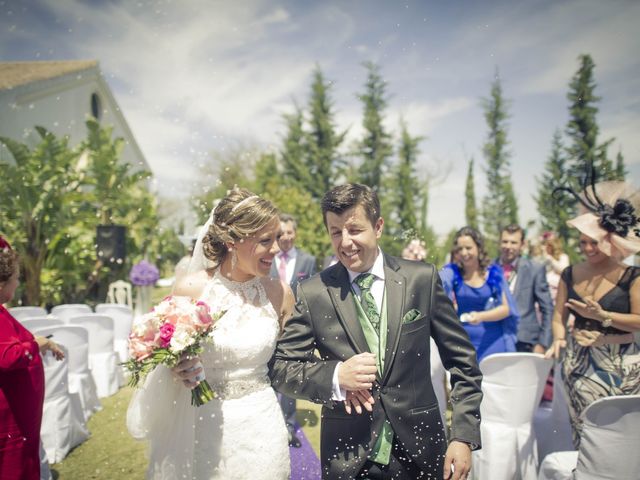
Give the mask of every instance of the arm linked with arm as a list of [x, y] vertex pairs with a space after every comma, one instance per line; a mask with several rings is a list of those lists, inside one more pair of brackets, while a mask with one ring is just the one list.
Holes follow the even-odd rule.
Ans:
[[286, 323], [275, 352], [269, 366], [269, 374], [274, 388], [288, 396], [304, 399], [317, 403], [328, 404], [331, 400], [333, 392], [333, 377], [338, 361], [323, 361], [315, 355], [316, 344], [309, 309], [303, 289], [298, 287], [298, 299], [292, 316]]

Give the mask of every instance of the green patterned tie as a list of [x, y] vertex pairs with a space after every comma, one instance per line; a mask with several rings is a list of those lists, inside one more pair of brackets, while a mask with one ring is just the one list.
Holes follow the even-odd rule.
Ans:
[[353, 280], [360, 287], [361, 293], [362, 305], [368, 318], [376, 332], [379, 332], [380, 317], [375, 300], [371, 292], [371, 287], [376, 277], [370, 273], [362, 273]]

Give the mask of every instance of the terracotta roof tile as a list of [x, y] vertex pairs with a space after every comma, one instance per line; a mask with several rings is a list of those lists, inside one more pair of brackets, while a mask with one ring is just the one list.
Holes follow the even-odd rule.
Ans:
[[94, 60], [86, 61], [49, 61], [27, 62], [0, 62], [0, 90], [4, 90], [38, 81], [45, 80], [65, 75], [74, 72], [85, 70], [97, 66], [98, 62]]

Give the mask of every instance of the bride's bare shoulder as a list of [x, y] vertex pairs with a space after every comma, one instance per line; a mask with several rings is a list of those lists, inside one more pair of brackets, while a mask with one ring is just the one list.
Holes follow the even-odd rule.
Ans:
[[188, 274], [187, 274], [180, 278], [176, 283], [173, 292], [174, 295], [187, 296], [194, 298], [198, 298], [201, 294], [208, 280], [211, 278], [212, 272], [204, 270]]

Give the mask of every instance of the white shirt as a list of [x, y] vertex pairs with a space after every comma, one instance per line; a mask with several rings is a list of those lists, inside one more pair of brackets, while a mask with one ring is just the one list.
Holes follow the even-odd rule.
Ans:
[[280, 266], [283, 261], [282, 254], [286, 253], [287, 257], [286, 266], [286, 282], [290, 284], [294, 274], [295, 262], [296, 264], [297, 251], [295, 247], [293, 247], [288, 251], [279, 253], [276, 257], [277, 268], [279, 273]]

